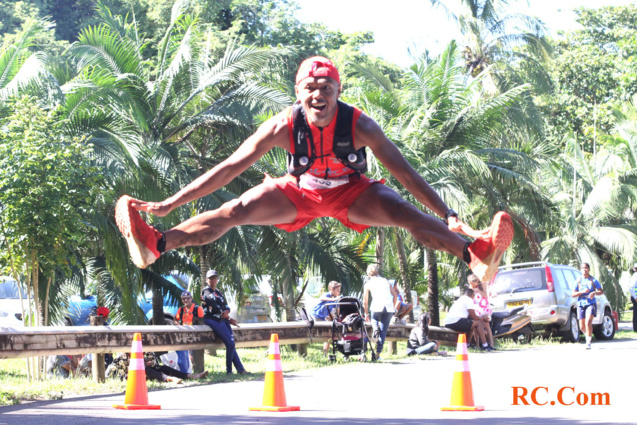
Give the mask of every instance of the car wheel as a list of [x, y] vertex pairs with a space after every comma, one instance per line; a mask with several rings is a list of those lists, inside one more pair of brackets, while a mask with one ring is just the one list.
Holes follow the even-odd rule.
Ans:
[[603, 340], [609, 340], [613, 339], [615, 332], [615, 324], [610, 312], [606, 310], [603, 316], [601, 325], [594, 327], [593, 331], [596, 339]]
[[65, 326], [74, 326], [72, 319], [69, 317], [65, 317], [63, 320], [64, 327]]
[[565, 332], [562, 337], [565, 342], [569, 342], [574, 343], [579, 341], [580, 335], [579, 321], [578, 320], [575, 312], [571, 310], [569, 317], [569, 330]]

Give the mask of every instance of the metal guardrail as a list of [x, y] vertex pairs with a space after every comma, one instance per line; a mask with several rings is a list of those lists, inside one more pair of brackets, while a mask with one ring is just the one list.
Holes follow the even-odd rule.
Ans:
[[[105, 326], [0, 328], [0, 359], [55, 355], [59, 354], [68, 355], [94, 353], [130, 352], [134, 333], [142, 333], [142, 344], [145, 351], [198, 350], [208, 348], [224, 348], [223, 343], [217, 339], [213, 331], [206, 325], [187, 326]], [[332, 336], [332, 322], [316, 322], [311, 332], [304, 322], [279, 322], [275, 323], [241, 324], [233, 329], [237, 347], [268, 347], [272, 333], [278, 333], [280, 344], [302, 344], [324, 341]], [[438, 341], [442, 345], [455, 346], [457, 339], [457, 333], [445, 328], [429, 327], [429, 339]], [[387, 336], [388, 341], [407, 340], [413, 325], [390, 325]], [[371, 336], [371, 325], [367, 325]]]

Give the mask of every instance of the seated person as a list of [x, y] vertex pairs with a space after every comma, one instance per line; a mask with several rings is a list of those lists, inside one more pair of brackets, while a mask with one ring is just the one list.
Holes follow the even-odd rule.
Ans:
[[[198, 374], [190, 374], [182, 372], [164, 365], [160, 365], [154, 353], [144, 353], [145, 372], [147, 380], [156, 380], [162, 382], [167, 382], [180, 383], [185, 379], [191, 379], [196, 380], [206, 378], [208, 374], [207, 370]], [[130, 359], [128, 353], [119, 353], [114, 357], [113, 361], [106, 371], [107, 377], [118, 377], [123, 380], [127, 378]]]
[[413, 303], [406, 303], [396, 281], [394, 281], [394, 284], [400, 306], [397, 309], [396, 313], [392, 319], [392, 323], [406, 324], [404, 317], [410, 313], [413, 308]]
[[412, 356], [418, 354], [427, 354], [436, 353], [439, 355], [444, 356], [448, 355], [446, 351], [438, 351], [439, 345], [436, 341], [428, 341], [428, 332], [431, 320], [429, 313], [422, 313], [419, 317], [416, 327], [413, 328], [410, 334], [407, 344], [407, 355]]
[[56, 355], [52, 355], [47, 358], [46, 372], [49, 379], [54, 377], [67, 379], [65, 378], [75, 377], [78, 366], [78, 356]]
[[474, 331], [477, 335], [479, 340], [481, 350], [486, 351], [495, 351], [495, 349], [489, 345], [486, 339], [485, 326], [484, 322], [475, 312], [476, 306], [474, 302], [475, 293], [472, 289], [468, 288], [461, 297], [453, 303], [445, 319], [445, 327], [449, 328], [455, 331], [468, 334], [466, 339], [470, 341]]
[[[314, 308], [312, 313], [316, 321], [321, 321], [334, 320], [338, 315], [338, 311], [335, 311], [336, 307], [334, 304], [342, 297], [341, 292], [342, 284], [336, 281], [331, 281], [328, 285], [328, 292], [324, 293], [319, 299], [319, 301]], [[324, 343], [324, 353], [327, 355], [329, 351], [331, 340], [329, 340]]]

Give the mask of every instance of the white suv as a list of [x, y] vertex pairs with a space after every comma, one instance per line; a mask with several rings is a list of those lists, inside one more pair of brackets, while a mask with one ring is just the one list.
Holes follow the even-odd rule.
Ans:
[[[20, 288], [16, 281], [9, 277], [0, 276], [0, 327], [23, 327], [24, 323], [22, 315], [22, 310], [20, 296]], [[25, 306], [26, 306], [27, 300], [26, 294], [22, 289], [22, 298]]]
[[[489, 286], [490, 300], [494, 311], [501, 311], [521, 305], [529, 305], [532, 313], [532, 324], [536, 329], [543, 329], [549, 333], [558, 332], [567, 342], [575, 342], [579, 340], [580, 332], [577, 314], [577, 299], [571, 296], [577, 278], [581, 276], [581, 272], [573, 267], [565, 265], [556, 265], [546, 262], [531, 262], [501, 266]], [[593, 321], [593, 329], [595, 337], [602, 340], [609, 340], [613, 338], [617, 325], [609, 302], [605, 295], [595, 297], [597, 304], [597, 314]]]

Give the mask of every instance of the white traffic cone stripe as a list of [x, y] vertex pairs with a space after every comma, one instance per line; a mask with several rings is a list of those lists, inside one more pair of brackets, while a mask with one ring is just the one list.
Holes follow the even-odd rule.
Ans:
[[279, 344], [277, 343], [273, 344], [272, 343], [269, 349], [269, 353], [270, 355], [275, 354], [280, 354]]
[[467, 361], [463, 361], [459, 362], [457, 371], [460, 372], [470, 372], [469, 366], [469, 362]]
[[140, 341], [133, 341], [132, 345], [131, 352], [136, 353], [140, 353], [143, 351], [142, 348], [142, 342]]
[[459, 354], [468, 354], [467, 344], [466, 343], [460, 344], [460, 342], [457, 346], [457, 350], [456, 353]]
[[129, 367], [129, 371], [141, 370], [145, 370], [145, 366], [143, 357], [139, 359], [130, 359]]
[[282, 364], [280, 360], [268, 360], [266, 363], [266, 372], [282, 372]]

